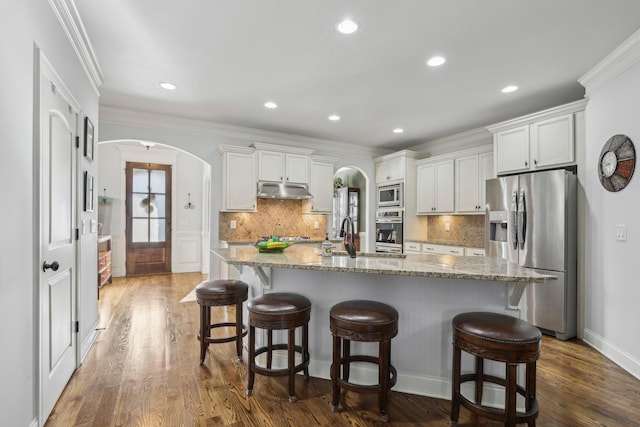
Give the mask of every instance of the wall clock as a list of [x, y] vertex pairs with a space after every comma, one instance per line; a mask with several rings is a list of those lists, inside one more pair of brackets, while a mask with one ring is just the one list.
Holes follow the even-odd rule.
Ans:
[[635, 167], [635, 149], [631, 140], [625, 135], [613, 135], [604, 145], [600, 154], [598, 166], [598, 173], [601, 184], [607, 190], [611, 192], [617, 192], [625, 188], [630, 181], [633, 175]]

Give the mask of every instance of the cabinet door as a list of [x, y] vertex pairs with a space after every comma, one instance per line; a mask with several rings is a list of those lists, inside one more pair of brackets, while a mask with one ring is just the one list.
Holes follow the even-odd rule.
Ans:
[[282, 182], [284, 178], [284, 168], [285, 158], [284, 153], [267, 151], [258, 151], [258, 180], [263, 181]]
[[517, 128], [511, 129], [501, 132], [495, 134], [494, 141], [497, 156], [496, 163], [496, 173], [504, 173], [529, 170], [529, 126], [525, 125]]
[[403, 158], [398, 158], [382, 161], [376, 164], [376, 183], [383, 183], [391, 181], [403, 180], [405, 177], [405, 169], [404, 171], [405, 162]]
[[435, 195], [435, 212], [454, 212], [454, 160], [448, 160], [448, 161], [438, 162], [435, 166], [436, 168], [435, 173], [436, 177], [435, 182], [436, 186], [434, 191]]
[[308, 211], [313, 212], [331, 213], [333, 205], [333, 164], [327, 163], [312, 162], [311, 164], [309, 190], [313, 197], [309, 202], [309, 207]]
[[286, 182], [308, 184], [309, 182], [309, 165], [310, 161], [308, 156], [296, 154], [286, 154], [285, 159], [285, 178]]
[[573, 114], [569, 114], [562, 116], [538, 122], [531, 125], [531, 159], [533, 168], [542, 168], [567, 163], [572, 163], [574, 160], [574, 131]]
[[426, 164], [418, 166], [416, 172], [417, 178], [417, 196], [416, 200], [417, 214], [426, 214], [434, 212], [435, 204], [435, 164]]
[[468, 156], [456, 159], [455, 174], [456, 172], [455, 189], [455, 197], [456, 201], [455, 206], [457, 212], [477, 212], [479, 204], [479, 190], [480, 186], [478, 181], [479, 175], [479, 159], [477, 155]]
[[254, 156], [253, 154], [237, 153], [229, 152], [225, 154], [224, 174], [223, 179], [224, 184], [223, 191], [223, 209], [235, 211], [254, 211], [256, 206], [256, 186]]
[[479, 196], [478, 198], [479, 212], [484, 212], [486, 203], [486, 180], [495, 178], [496, 176], [494, 169], [494, 160], [493, 153], [489, 152], [478, 155], [479, 188], [478, 192]]

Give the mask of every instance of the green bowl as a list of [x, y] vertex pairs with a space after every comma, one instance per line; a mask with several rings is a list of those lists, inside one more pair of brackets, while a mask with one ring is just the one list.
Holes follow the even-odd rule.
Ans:
[[258, 249], [259, 253], [269, 253], [273, 254], [278, 253], [283, 253], [286, 248], [292, 245], [291, 244], [290, 242], [282, 242], [287, 244], [286, 245], [285, 247], [271, 248], [264, 247], [260, 247], [256, 244], [253, 245]]

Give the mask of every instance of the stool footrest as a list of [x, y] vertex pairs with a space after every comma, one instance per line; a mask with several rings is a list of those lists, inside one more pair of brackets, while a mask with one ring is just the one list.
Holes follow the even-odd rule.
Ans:
[[[274, 369], [260, 366], [255, 363], [251, 363], [251, 368], [257, 373], [267, 376], [285, 376], [289, 375], [289, 370], [286, 368]], [[295, 373], [305, 370], [308, 366], [310, 361], [310, 353], [303, 353], [302, 346], [296, 345], [294, 347], [294, 351], [302, 356], [302, 361], [293, 368]], [[283, 343], [281, 344], [275, 344], [271, 346], [272, 350], [288, 350], [288, 345]], [[255, 349], [255, 356], [268, 352], [269, 348], [265, 346]]]
[[[339, 378], [337, 380], [340, 387], [346, 390], [364, 393], [379, 393], [381, 390], [381, 384], [363, 385], [358, 384]], [[350, 355], [348, 362], [364, 362], [379, 365], [379, 360], [377, 357], [365, 355]], [[391, 363], [389, 366], [389, 381], [386, 389], [389, 390], [397, 383], [397, 370]], [[347, 361], [345, 358], [340, 358], [340, 365], [341, 367], [346, 365]], [[333, 369], [332, 365], [331, 369]]]
[[[209, 336], [202, 337], [201, 333], [199, 330], [197, 333], [197, 339], [201, 341], [204, 337], [205, 342], [211, 344], [232, 342], [237, 340], [237, 335], [229, 336], [227, 337], [213, 338]], [[223, 322], [221, 323], [217, 323], [209, 325], [211, 329], [217, 328], [228, 327], [235, 327], [237, 323], [227, 322]], [[247, 335], [246, 325], [242, 325], [242, 332], [241, 336], [243, 337]]]
[[[506, 422], [508, 415], [504, 413], [503, 409], [486, 406], [473, 402], [461, 394], [459, 394], [460, 404], [472, 413], [500, 422]], [[539, 408], [537, 400], [533, 400], [530, 411], [522, 412], [516, 412], [516, 423], [526, 423], [535, 420], [538, 414]]]

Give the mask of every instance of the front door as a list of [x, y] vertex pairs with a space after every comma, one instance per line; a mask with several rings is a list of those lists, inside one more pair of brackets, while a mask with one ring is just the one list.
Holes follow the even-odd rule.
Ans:
[[39, 419], [44, 423], [75, 369], [77, 360], [77, 335], [73, 326], [76, 319], [76, 284], [77, 280], [75, 227], [76, 203], [76, 150], [75, 143], [77, 115], [61, 88], [62, 84], [57, 83], [43, 60], [40, 75], [40, 103], [39, 118], [40, 168], [41, 172], [39, 184], [40, 204], [40, 256], [38, 268], [39, 273], [40, 353], [39, 357], [40, 373]]
[[126, 169], [126, 215], [127, 219], [126, 236], [127, 240], [126, 275], [132, 275], [166, 273], [171, 272], [171, 165], [127, 162]]

